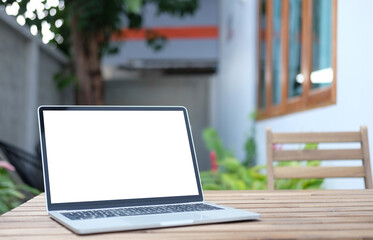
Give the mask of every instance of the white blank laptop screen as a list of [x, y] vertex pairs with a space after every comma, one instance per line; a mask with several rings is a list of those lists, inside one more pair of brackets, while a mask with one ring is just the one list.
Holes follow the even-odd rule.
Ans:
[[183, 111], [81, 111], [77, 110], [69, 111], [59, 111], [49, 110], [44, 112], [45, 137], [51, 199], [51, 203], [63, 203], [110, 200], [165, 197], [199, 195], [186, 126]]

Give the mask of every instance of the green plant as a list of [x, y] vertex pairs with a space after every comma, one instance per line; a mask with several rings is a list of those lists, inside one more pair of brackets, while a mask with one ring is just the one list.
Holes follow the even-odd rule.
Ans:
[[252, 189], [261, 190], [266, 189], [266, 176], [259, 171], [264, 167], [262, 166], [257, 166], [248, 168], [241, 163], [234, 157], [229, 157], [220, 162], [218, 171], [211, 170], [209, 171], [201, 172], [201, 177], [202, 185], [204, 190], [239, 190]]
[[[275, 182], [275, 189], [320, 189], [323, 182], [323, 179], [276, 179]], [[284, 167], [289, 166], [293, 167], [306, 166], [320, 166], [321, 162], [319, 161], [290, 161], [286, 162], [279, 162], [275, 165]], [[305, 144], [304, 149], [316, 149], [318, 148], [318, 144], [316, 143], [309, 143]]]
[[233, 157], [233, 152], [229, 150], [226, 149], [220, 139], [216, 130], [211, 127], [207, 127], [209, 128], [204, 129], [202, 136], [208, 150], [213, 151], [215, 152], [218, 158], [217, 160], [220, 161], [228, 157]]
[[[255, 132], [254, 124], [252, 124], [251, 131], [245, 142], [244, 147], [246, 154], [245, 158], [244, 165], [248, 167], [252, 167], [255, 163], [256, 151]], [[253, 121], [257, 118], [257, 114], [254, 110], [249, 116], [249, 121]]]
[[[223, 145], [216, 130], [212, 128], [206, 128], [203, 133], [203, 138], [206, 144], [206, 146], [210, 151], [210, 157], [212, 165], [212, 170], [201, 172], [201, 176], [202, 186], [204, 190], [243, 190], [247, 189], [254, 190], [263, 190], [267, 188], [266, 184], [267, 178], [265, 174], [264, 175], [265, 166], [260, 166], [249, 167], [234, 157], [232, 151], [227, 150]], [[323, 181], [322, 179], [277, 179], [275, 182], [275, 189], [315, 189], [320, 188]], [[290, 162], [280, 162], [278, 166], [302, 166], [300, 165], [316, 166], [320, 165], [320, 161], [296, 162], [292, 161]], [[317, 148], [317, 144], [306, 144], [305, 149], [313, 149]]]
[[[8, 171], [12, 171], [15, 169], [10, 164], [0, 160], [0, 215], [16, 207], [25, 201], [33, 195], [39, 194], [39, 191], [24, 184], [16, 184], [12, 179]], [[1, 155], [0, 158], [1, 160]]]
[[[114, 42], [115, 37], [122, 39], [126, 37], [123, 28], [138, 29], [142, 28], [144, 24], [144, 15], [148, 13], [148, 6], [154, 7], [157, 15], [167, 14], [176, 18], [181, 18], [195, 14], [199, 4], [198, 0], [88, 0], [65, 0], [49, 1], [45, 0], [39, 1], [38, 7], [33, 7], [32, 0], [0, 0], [0, 8], [18, 8], [14, 14], [19, 19], [23, 19], [24, 23], [28, 25], [43, 37], [43, 41], [53, 44], [72, 58], [70, 70], [72, 74], [60, 74], [55, 80], [60, 88], [72, 83], [76, 86], [77, 104], [97, 104], [102, 105], [104, 101], [104, 88], [101, 64], [103, 55], [119, 52], [118, 44]], [[166, 43], [166, 38], [154, 29], [148, 28], [145, 36], [147, 45], [158, 52]]]

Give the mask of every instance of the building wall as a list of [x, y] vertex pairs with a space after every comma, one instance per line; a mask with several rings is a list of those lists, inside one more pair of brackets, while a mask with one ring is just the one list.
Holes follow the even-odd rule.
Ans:
[[[359, 1], [338, 0], [337, 41], [337, 103], [334, 105], [275, 118], [258, 122], [257, 127], [257, 141], [265, 143], [265, 129], [268, 125], [275, 131], [358, 131], [361, 124], [368, 126], [368, 133], [370, 141], [370, 147], [372, 150], [373, 134], [373, 113], [371, 105], [373, 98], [372, 92], [373, 84], [371, 72], [372, 64], [371, 58], [373, 55], [373, 28], [366, 28], [366, 24], [373, 21], [373, 1], [357, 0]], [[364, 188], [362, 179], [343, 179], [341, 180], [331, 180], [326, 182], [326, 187], [337, 188]], [[259, 145], [259, 155], [260, 163], [265, 163], [265, 144]]]
[[[186, 38], [168, 38], [166, 43], [161, 51], [155, 51], [146, 43], [145, 39], [125, 39], [127, 40], [111, 43], [119, 48], [118, 54], [109, 55], [104, 57], [102, 62], [104, 66], [120, 66], [129, 61], [144, 60], [148, 59], [165, 60], [216, 60], [218, 51], [218, 38], [203, 38], [194, 36], [190, 36]], [[218, 23], [218, 0], [198, 0], [199, 4], [198, 8], [193, 15], [189, 15], [182, 17], [165, 14], [158, 15], [156, 6], [152, 4], [147, 4], [144, 10], [143, 28], [147, 29], [158, 28], [163, 28], [180, 29], [192, 27], [217, 27]], [[123, 26], [127, 26], [126, 19], [123, 19]]]
[[73, 103], [72, 89], [67, 89], [62, 92], [57, 91], [56, 87], [53, 81], [54, 74], [61, 70], [67, 62], [67, 58], [56, 50], [44, 45], [38, 37], [32, 36], [28, 29], [17, 24], [14, 17], [7, 16], [3, 10], [0, 10], [0, 117], [0, 140], [4, 141], [17, 146], [30, 152], [34, 152], [39, 140], [38, 136], [37, 115], [37, 107], [41, 104], [50, 104]]
[[24, 58], [22, 57], [26, 51], [26, 39], [18, 35], [16, 31], [9, 26], [0, 22], [0, 104], [0, 139], [17, 145], [24, 145], [23, 140], [23, 133], [26, 132], [26, 126], [24, 122], [26, 118], [26, 95], [24, 94], [26, 91], [26, 86], [24, 81], [25, 77], [25, 71], [24, 71], [26, 63]]
[[109, 105], [149, 105], [184, 106], [187, 108], [193, 133], [194, 141], [200, 170], [206, 170], [210, 169], [210, 162], [208, 157], [208, 153], [205, 148], [205, 145], [202, 139], [202, 132], [209, 124], [209, 89], [210, 75], [192, 75], [188, 76], [182, 75], [174, 75], [168, 76], [161, 75], [150, 77], [143, 77], [137, 80], [114, 80], [105, 82], [105, 103]]
[[[111, 42], [120, 49], [118, 54], [104, 56], [102, 63], [105, 82], [105, 104], [146, 105], [185, 105], [189, 112], [200, 170], [210, 169], [210, 159], [201, 135], [204, 128], [210, 125], [210, 85], [213, 81], [211, 71], [215, 68], [218, 55], [218, 39], [214, 30], [214, 36], [199, 36], [200, 31], [190, 31], [194, 34], [168, 37], [165, 46], [159, 51], [154, 51], [146, 42], [146, 38], [132, 38], [128, 37], [122, 41]], [[209, 28], [218, 31], [219, 1], [215, 0], [200, 0], [198, 8], [194, 14], [182, 17], [165, 14], [158, 15], [156, 6], [152, 4], [146, 5], [143, 14], [143, 28], [148, 29], [155, 29], [159, 28], [183, 31], [193, 29], [199, 30], [203, 27]], [[167, 75], [160, 75], [149, 70], [155, 68], [146, 64], [147, 60], [156, 65], [155, 69], [174, 70], [179, 74]], [[133, 63], [140, 69], [147, 69], [147, 73], [128, 67], [129, 63]], [[123, 27], [127, 26], [126, 19], [123, 19]], [[201, 75], [206, 69], [209, 73]], [[180, 69], [185, 72], [185, 74], [180, 74]]]
[[243, 159], [245, 155], [244, 150], [244, 143], [249, 133], [253, 123], [249, 120], [249, 116], [255, 109], [256, 50], [256, 1], [226, 0], [220, 0], [220, 25], [219, 64], [217, 77], [213, 85], [212, 98], [213, 105], [212, 118], [213, 126], [217, 128], [225, 146], [233, 150], [239, 159]]
[[[271, 127], [273, 131], [355, 131], [359, 130], [360, 125], [367, 124], [371, 150], [373, 139], [373, 113], [371, 105], [373, 98], [372, 92], [373, 84], [371, 72], [373, 51], [373, 29], [366, 26], [373, 21], [373, 1], [357, 0], [359, 1], [338, 0], [337, 57], [337, 103], [333, 105], [256, 122], [256, 139], [258, 146], [258, 155], [257, 160], [259, 164], [266, 164], [265, 137], [265, 127]], [[254, 1], [235, 1], [231, 4], [226, 3], [231, 1], [222, 0], [222, 7], [221, 12], [226, 20], [230, 10], [234, 12], [232, 28], [233, 34], [233, 41], [222, 47], [222, 51], [220, 55], [219, 82], [216, 91], [221, 99], [218, 98], [216, 109], [217, 114], [215, 120], [218, 129], [227, 145], [232, 145], [237, 154], [241, 156], [242, 136], [247, 131], [246, 116], [249, 111], [255, 108], [256, 90], [256, 70], [254, 66], [256, 62], [255, 44], [251, 42], [257, 38], [255, 27], [256, 21], [256, 9]], [[364, 182], [360, 179], [343, 179], [339, 180], [326, 180], [325, 188], [362, 188]], [[221, 37], [222, 45], [227, 31], [224, 18], [220, 25], [224, 30]], [[246, 35], [251, 37], [247, 40], [242, 40]], [[352, 165], [351, 161], [348, 165]]]

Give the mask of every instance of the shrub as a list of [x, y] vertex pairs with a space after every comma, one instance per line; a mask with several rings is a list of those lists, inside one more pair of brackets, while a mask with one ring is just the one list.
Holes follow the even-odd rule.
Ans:
[[[222, 143], [216, 130], [212, 128], [206, 128], [203, 133], [203, 138], [210, 153], [210, 157], [212, 168], [210, 171], [201, 172], [201, 176], [202, 186], [204, 190], [262, 190], [267, 189], [267, 178], [265, 174], [266, 166], [248, 166], [247, 162], [244, 164], [236, 158], [234, 157], [233, 153], [225, 148]], [[275, 189], [319, 189], [323, 183], [323, 179], [275, 179]], [[320, 161], [297, 162], [293, 161], [289, 162], [281, 162], [277, 164], [280, 166], [302, 166], [300, 165], [316, 166], [320, 165]], [[317, 148], [317, 144], [306, 144], [305, 149], [313, 149]], [[247, 156], [252, 156], [255, 154], [247, 153]], [[251, 146], [256, 146], [256, 143], [251, 143]], [[251, 149], [252, 151], [252, 147], [249, 148], [245, 147], [246, 150]]]

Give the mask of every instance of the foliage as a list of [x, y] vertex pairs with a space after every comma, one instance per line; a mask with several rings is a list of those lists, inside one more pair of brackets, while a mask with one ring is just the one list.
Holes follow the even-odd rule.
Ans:
[[19, 205], [26, 200], [32, 196], [40, 193], [39, 191], [25, 184], [15, 184], [11, 176], [8, 171], [15, 171], [15, 168], [11, 164], [4, 160], [5, 158], [0, 151], [0, 215], [5, 212], [6, 212]]
[[[262, 190], [267, 188], [266, 181], [267, 183], [267, 177], [263, 172], [266, 167], [264, 166], [259, 166], [249, 167], [245, 164], [242, 164], [238, 159], [233, 156], [232, 152], [226, 149], [223, 145], [216, 131], [212, 128], [208, 128], [204, 130], [203, 135], [207, 148], [211, 151], [216, 153], [217, 157], [216, 158], [218, 168], [209, 171], [201, 172], [201, 177], [202, 185], [204, 190], [242, 190], [246, 189], [255, 190]], [[316, 189], [320, 188], [323, 181], [322, 179], [276, 179], [275, 184], [275, 189]], [[300, 166], [305, 164], [309, 166], [317, 166], [321, 163], [318, 161], [309, 161], [307, 162], [280, 162], [278, 166]], [[317, 144], [306, 144], [305, 149], [313, 149], [317, 148]]]
[[220, 162], [229, 157], [233, 157], [233, 152], [229, 150], [228, 150], [224, 147], [222, 142], [218, 135], [217, 131], [211, 127], [207, 127], [203, 132], [202, 136], [207, 148], [208, 149], [215, 152], [218, 158], [218, 162]]
[[[44, 43], [48, 42], [55, 45], [72, 58], [72, 66], [70, 70], [71, 74], [61, 74], [55, 77], [58, 88], [64, 87], [68, 84], [75, 83], [78, 104], [104, 104], [103, 91], [102, 76], [100, 67], [101, 59], [104, 54], [110, 54], [118, 52], [118, 48], [110, 44], [113, 34], [122, 34], [121, 28], [125, 27], [136, 29], [143, 27], [143, 14], [145, 11], [145, 6], [151, 4], [155, 6], [158, 15], [163, 14], [167, 14], [177, 17], [182, 17], [193, 14], [198, 6], [198, 0], [88, 0], [42, 0], [38, 7], [33, 8], [32, 0], [1, 0], [0, 5], [7, 9], [16, 9], [14, 14], [19, 21], [23, 21], [43, 37]], [[166, 38], [153, 30], [147, 29], [146, 33], [147, 43], [153, 50], [158, 51], [166, 44]], [[75, 81], [72, 75], [76, 76], [77, 81]], [[125, 22], [128, 26], [122, 26]], [[48, 34], [52, 36], [51, 38], [47, 37]]]
[[264, 168], [262, 166], [258, 166], [249, 168], [240, 163], [236, 158], [232, 157], [228, 157], [218, 163], [219, 167], [219, 171], [209, 171], [201, 172], [201, 177], [202, 185], [204, 190], [239, 190], [252, 189], [261, 190], [266, 189], [266, 176], [259, 171]]
[[[276, 179], [275, 182], [275, 189], [319, 189], [323, 183], [323, 179]], [[289, 166], [293, 167], [306, 166], [318, 166], [322, 163], [319, 161], [313, 160], [315, 161], [295, 161], [279, 162], [278, 161], [277, 166], [283, 166], [281, 167]], [[304, 147], [304, 149], [316, 149], [318, 148], [318, 144], [316, 143], [307, 143]]]
[[66, 72], [60, 72], [54, 75], [54, 81], [56, 85], [58, 90], [61, 90], [68, 86], [72, 84], [76, 84], [78, 80], [77, 79], [75, 75], [71, 74], [72, 73], [68, 71]]
[[[248, 167], [252, 167], [253, 166], [255, 162], [256, 152], [255, 131], [254, 124], [252, 124], [251, 132], [246, 141], [244, 145], [244, 147], [246, 154], [244, 165]], [[257, 118], [257, 114], [258, 113], [254, 112], [249, 115], [249, 121], [253, 121], [252, 122]]]
[[[29, 26], [35, 26], [41, 36], [44, 36], [43, 24], [48, 23], [50, 26], [50, 30], [55, 36], [48, 42], [54, 44], [67, 54], [70, 55], [71, 43], [71, 22], [74, 17], [78, 16], [78, 29], [82, 32], [93, 32], [98, 33], [101, 37], [100, 45], [101, 53], [106, 53], [115, 52], [109, 44], [112, 34], [119, 31], [123, 26], [123, 18], [127, 23], [128, 27], [134, 29], [138, 29], [142, 27], [143, 23], [144, 6], [151, 4], [156, 6], [158, 15], [167, 14], [177, 17], [184, 17], [188, 15], [192, 15], [198, 7], [198, 0], [108, 0], [104, 1], [100, 0], [57, 0], [58, 4], [50, 6], [48, 0], [41, 0], [42, 9], [38, 8], [32, 9], [28, 6], [32, 0], [1, 0], [0, 6], [8, 7], [16, 4], [18, 7], [17, 17], [20, 16], [25, 19], [25, 23]], [[148, 43], [157, 51], [165, 42], [165, 38], [153, 31], [149, 30], [148, 37]]]
[[[275, 189], [320, 189], [323, 182], [323, 179], [276, 179], [275, 182]], [[296, 161], [292, 161], [290, 162], [281, 162], [276, 165], [279, 166], [284, 166], [282, 167], [289, 166], [295, 167], [300, 166], [318, 166], [320, 165], [320, 161], [310, 161], [302, 162]]]
[[16, 207], [26, 200], [31, 194], [36, 195], [40, 193], [39, 191], [24, 184], [15, 184], [9, 174], [5, 168], [0, 168], [0, 214], [8, 211]]

